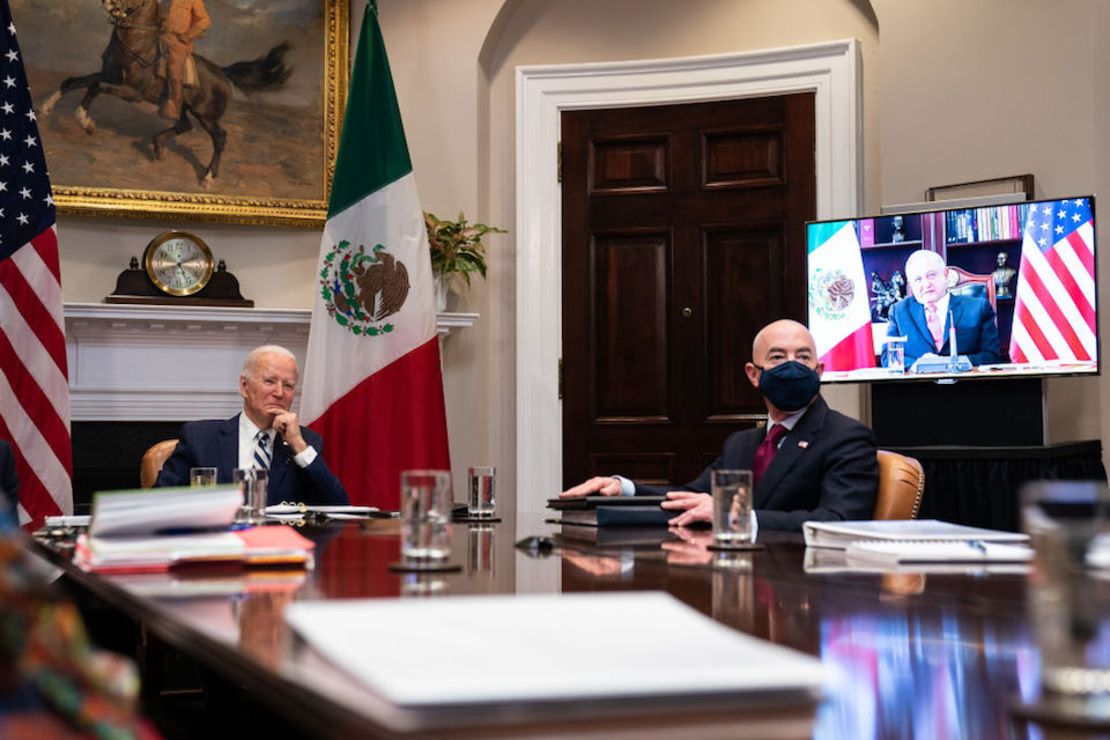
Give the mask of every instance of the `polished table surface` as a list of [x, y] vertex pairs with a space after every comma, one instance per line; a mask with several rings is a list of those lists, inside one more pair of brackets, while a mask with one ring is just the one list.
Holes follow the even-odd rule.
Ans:
[[[504, 717], [462, 712], [430, 718], [389, 706], [323, 660], [285, 627], [281, 612], [291, 601], [388, 597], [437, 599], [462, 594], [663, 590], [718, 621], [742, 631], [820, 657], [831, 676], [817, 707], [748, 707], [723, 715], [717, 710], [697, 712], [701, 736], [729, 736], [728, 723], [739, 722], [755, 735], [831, 738], [942, 737], [1004, 737], [1014, 732], [1013, 707], [1036, 697], [1039, 662], [1025, 608], [1026, 577], [1022, 572], [866, 573], [839, 571], [835, 551], [806, 551], [799, 535], [762, 534], [765, 550], [719, 554], [706, 549], [708, 532], [686, 531], [685, 538], [631, 547], [600, 547], [556, 537], [554, 549], [517, 548], [511, 524], [454, 525], [451, 560], [462, 567], [458, 572], [435, 574], [394, 573], [387, 566], [400, 558], [397, 522], [382, 520], [302, 530], [318, 542], [316, 568], [304, 573], [256, 572], [189, 576], [97, 576], [77, 570], [56, 547], [48, 550], [72, 581], [133, 618], [167, 643], [257, 694], [263, 704], [286, 714], [305, 733], [325, 735], [414, 733], [498, 735], [604, 732], [620, 726], [650, 734], [693, 718], [671, 715], [600, 719], [585, 711], [552, 718]], [[660, 639], [681, 640], [682, 635], [660, 635]]]

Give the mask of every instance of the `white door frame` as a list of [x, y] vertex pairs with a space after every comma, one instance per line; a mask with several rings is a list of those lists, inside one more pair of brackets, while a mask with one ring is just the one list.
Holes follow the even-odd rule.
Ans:
[[758, 97], [809, 91], [815, 92], [817, 218], [857, 215], [861, 200], [862, 114], [860, 43], [852, 39], [804, 46], [747, 53], [675, 59], [564, 65], [521, 66], [516, 69], [516, 478], [518, 527], [535, 521], [548, 499], [562, 488], [562, 411], [558, 393], [558, 361], [561, 355], [561, 192], [557, 177], [557, 147], [560, 137], [560, 115], [563, 110], [627, 107]]

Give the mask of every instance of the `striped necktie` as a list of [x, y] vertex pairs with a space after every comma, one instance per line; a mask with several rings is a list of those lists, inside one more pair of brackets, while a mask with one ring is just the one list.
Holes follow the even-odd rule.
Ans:
[[255, 440], [256, 444], [253, 456], [254, 463], [254, 467], [259, 469], [268, 470], [271, 462], [271, 454], [269, 450], [269, 430], [262, 430], [256, 435]]

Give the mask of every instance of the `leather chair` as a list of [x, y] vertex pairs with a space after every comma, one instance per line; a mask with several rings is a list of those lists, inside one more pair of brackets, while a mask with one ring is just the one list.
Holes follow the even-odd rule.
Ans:
[[924, 487], [924, 473], [921, 463], [914, 458], [884, 450], [878, 450], [877, 455], [879, 467], [879, 485], [873, 518], [877, 520], [916, 519], [920, 505]]
[[997, 304], [996, 287], [991, 274], [975, 274], [957, 267], [949, 266], [947, 269], [946, 280], [950, 293], [981, 297], [986, 298], [997, 315]]
[[177, 446], [178, 438], [161, 441], [151, 446], [143, 455], [140, 466], [140, 484], [142, 489], [148, 489], [153, 486], [162, 467]]

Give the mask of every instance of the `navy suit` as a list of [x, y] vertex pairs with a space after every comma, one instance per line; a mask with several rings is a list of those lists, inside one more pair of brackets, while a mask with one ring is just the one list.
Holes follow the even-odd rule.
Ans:
[[[802, 522], [814, 520], [828, 521], [870, 519], [873, 515], [878, 482], [878, 468], [874, 435], [866, 425], [832, 410], [819, 395], [790, 432], [784, 436], [774, 458], [753, 491], [753, 505], [760, 529], [801, 531]], [[719, 469], [752, 469], [755, 454], [765, 434], [764, 429], [748, 429], [733, 434], [726, 439], [720, 456], [695, 479], [680, 489], [708, 493], [711, 489], [711, 471]], [[637, 494], [659, 494], [676, 489], [636, 484]]]
[[[227, 420], [205, 420], [186, 423], [182, 426], [178, 445], [159, 473], [155, 487], [189, 485], [190, 467], [217, 467], [217, 483], [232, 483], [232, 470], [239, 468], [239, 414]], [[322, 439], [317, 433], [305, 427], [301, 427], [302, 436], [318, 453], [316, 459], [306, 468], [299, 467], [293, 459], [293, 452], [278, 434], [275, 440], [273, 458], [268, 476], [267, 499], [268, 506], [285, 501], [320, 505], [342, 505], [350, 503], [343, 486], [324, 463]]]
[[[905, 364], [907, 368], [921, 356], [930, 352], [944, 356], [949, 354], [949, 327], [954, 324], [956, 328], [957, 353], [967, 356], [972, 365], [997, 363], [1002, 361], [998, 331], [993, 308], [985, 298], [949, 293], [950, 324], [949, 316], [945, 316], [944, 343], [941, 348], [937, 349], [928, 327], [924, 306], [912, 296], [902, 299], [891, 308], [888, 319], [887, 336], [907, 336], [905, 347]], [[885, 353], [882, 364], [886, 364]]]

